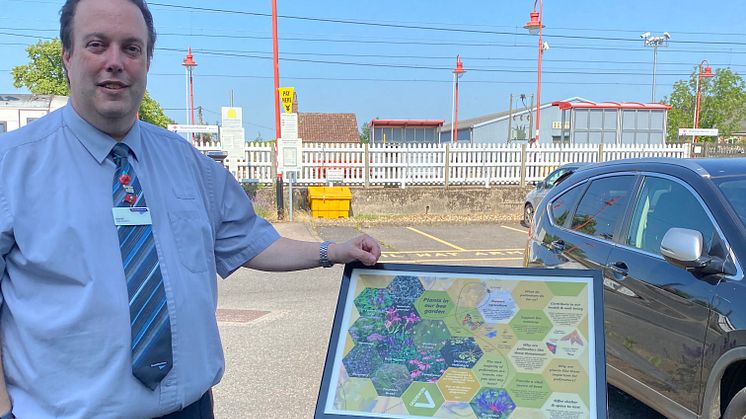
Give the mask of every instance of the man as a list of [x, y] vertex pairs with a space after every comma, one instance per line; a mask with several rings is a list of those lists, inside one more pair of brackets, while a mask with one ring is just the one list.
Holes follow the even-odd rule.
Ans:
[[256, 216], [244, 192], [227, 171], [169, 132], [135, 119], [143, 95], [155, 39], [152, 17], [142, 0], [67, 0], [60, 13], [64, 63], [71, 92], [68, 106], [3, 137], [0, 146], [0, 287], [1, 293], [0, 332], [3, 359], [0, 386], [0, 414], [25, 418], [69, 417], [80, 418], [213, 417], [209, 388], [219, 382], [225, 368], [215, 316], [217, 294], [216, 273], [225, 278], [241, 266], [268, 271], [294, 270], [356, 261], [374, 265], [381, 253], [376, 242], [365, 234], [342, 244], [301, 242], [280, 237], [270, 224]]

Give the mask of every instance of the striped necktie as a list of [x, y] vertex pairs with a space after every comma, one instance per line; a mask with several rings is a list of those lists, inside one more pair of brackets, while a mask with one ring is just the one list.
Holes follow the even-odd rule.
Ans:
[[[153, 391], [172, 368], [172, 345], [171, 328], [165, 292], [151, 225], [119, 225], [117, 227], [124, 270], [128, 288], [131, 329], [132, 370], [135, 377]], [[111, 152], [111, 156], [117, 166], [113, 183], [113, 201], [115, 207], [146, 207], [146, 201], [134, 170], [128, 159], [130, 149], [125, 143], [116, 143]]]

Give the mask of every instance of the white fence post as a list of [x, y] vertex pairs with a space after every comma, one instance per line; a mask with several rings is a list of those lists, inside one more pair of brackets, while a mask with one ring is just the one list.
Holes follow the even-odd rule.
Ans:
[[521, 144], [521, 148], [520, 161], [521, 164], [520, 169], [520, 186], [525, 188], [526, 184], [526, 174], [527, 152], [527, 144]]
[[[688, 144], [656, 145], [539, 145], [532, 147], [501, 144], [491, 145], [458, 144], [430, 145], [380, 145], [303, 143], [300, 175], [297, 181], [298, 185], [316, 185], [326, 183], [326, 169], [333, 168], [343, 170], [345, 184], [367, 186], [397, 185], [403, 188], [409, 185], [467, 185], [518, 184], [522, 186], [541, 179], [558, 166], [572, 162], [594, 162], [636, 157], [663, 157], [686, 158], [691, 154]], [[239, 180], [247, 179], [264, 184], [271, 184], [274, 179], [274, 147], [265, 143], [247, 143], [244, 159], [237, 162], [238, 169], [235, 175]], [[200, 144], [196, 148], [204, 153], [220, 148], [218, 144]]]

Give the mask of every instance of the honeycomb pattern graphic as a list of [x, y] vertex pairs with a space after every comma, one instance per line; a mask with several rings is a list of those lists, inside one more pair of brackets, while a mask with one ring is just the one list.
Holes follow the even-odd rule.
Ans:
[[415, 417], [493, 419], [526, 417], [549, 418], [589, 418], [590, 414], [589, 362], [593, 362], [588, 339], [588, 285], [579, 282], [479, 279], [473, 278], [438, 280], [410, 275], [392, 275], [386, 271], [367, 273], [355, 282], [353, 306], [340, 341], [344, 346], [333, 405], [340, 412], [368, 412], [380, 415], [393, 414]]

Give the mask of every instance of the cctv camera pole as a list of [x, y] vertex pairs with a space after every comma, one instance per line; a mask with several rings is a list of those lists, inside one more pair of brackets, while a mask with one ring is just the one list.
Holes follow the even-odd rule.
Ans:
[[652, 88], [652, 94], [651, 103], [655, 103], [655, 99], [656, 95], [655, 96], [656, 82], [656, 77], [657, 55], [657, 47], [653, 47], [653, 67]]
[[655, 88], [656, 90], [656, 77], [657, 55], [657, 50], [659, 46], [667, 47], [670, 36], [669, 32], [664, 32], [662, 36], [650, 36], [650, 32], [647, 32], [641, 35], [644, 41], [644, 45], [653, 48], [653, 62], [652, 85], [652, 92], [651, 103], [655, 103], [656, 99]]
[[274, 71], [274, 90], [275, 108], [276, 130], [275, 152], [276, 152], [275, 164], [276, 174], [276, 190], [277, 212], [278, 219], [283, 219], [284, 212], [283, 197], [283, 182], [282, 175], [279, 171], [278, 163], [279, 159], [279, 139], [281, 138], [280, 117], [279, 79], [278, 48], [277, 12], [277, 0], [272, 0], [272, 23], [273, 45]]

